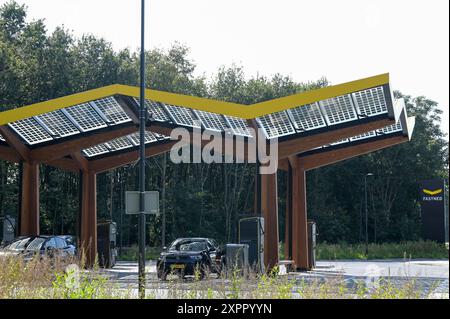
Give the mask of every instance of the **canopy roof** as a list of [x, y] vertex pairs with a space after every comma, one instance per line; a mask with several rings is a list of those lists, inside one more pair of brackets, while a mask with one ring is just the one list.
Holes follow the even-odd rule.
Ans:
[[[389, 73], [372, 77], [250, 105], [246, 105], [146, 89], [145, 95], [149, 114], [146, 141], [149, 147], [170, 143], [169, 132], [176, 127], [184, 127], [190, 130], [197, 128], [207, 131], [241, 136], [250, 142], [254, 137], [250, 128], [261, 128], [266, 139], [278, 138], [282, 147], [281, 154], [287, 156], [307, 151], [330, 150], [337, 145], [376, 138], [391, 134], [400, 134], [409, 140], [413, 127], [412, 119], [408, 120], [403, 100], [394, 100], [389, 82]], [[36, 155], [37, 160], [47, 161], [72, 155], [74, 150], [78, 151], [88, 160], [135, 150], [140, 145], [137, 131], [139, 87], [121, 85], [111, 85], [104, 87], [22, 107], [0, 113], [0, 146], [12, 146], [17, 150], [18, 144]], [[312, 137], [317, 137], [315, 144], [311, 143]], [[3, 152], [0, 147], [0, 159]], [[53, 153], [47, 154], [50, 149]]]

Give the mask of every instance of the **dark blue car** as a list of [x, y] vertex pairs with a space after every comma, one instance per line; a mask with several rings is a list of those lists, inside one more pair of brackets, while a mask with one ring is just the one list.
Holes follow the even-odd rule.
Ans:
[[165, 280], [168, 274], [176, 274], [182, 277], [191, 275], [195, 275], [196, 271], [201, 279], [211, 272], [218, 273], [221, 271], [223, 259], [223, 254], [221, 249], [217, 243], [212, 239], [206, 238], [181, 238], [174, 241], [169, 247], [164, 249], [157, 261], [157, 275], [160, 280]]

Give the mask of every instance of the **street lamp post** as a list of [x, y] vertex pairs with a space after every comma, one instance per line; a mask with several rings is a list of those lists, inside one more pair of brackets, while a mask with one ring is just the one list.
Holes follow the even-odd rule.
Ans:
[[365, 198], [365, 249], [366, 259], [368, 256], [368, 215], [367, 196], [367, 176], [373, 176], [373, 174], [372, 173], [368, 173], [364, 175], [364, 180]]
[[145, 0], [141, 0], [141, 41], [140, 64], [140, 101], [139, 130], [140, 134], [139, 137], [140, 143], [139, 154], [139, 190], [140, 194], [139, 203], [139, 210], [138, 233], [139, 246], [138, 285], [139, 296], [141, 299], [145, 298], [145, 215], [144, 211], [145, 207], [145, 132], [146, 112], [147, 113], [145, 102], [145, 49], [144, 45], [145, 43], [144, 38], [145, 4]]

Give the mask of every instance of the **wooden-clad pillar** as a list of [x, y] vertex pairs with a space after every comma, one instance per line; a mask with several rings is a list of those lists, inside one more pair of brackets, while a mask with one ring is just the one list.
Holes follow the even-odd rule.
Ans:
[[39, 163], [27, 161], [23, 161], [22, 163], [21, 176], [21, 193], [20, 218], [19, 235], [26, 236], [39, 235], [40, 231], [39, 224]]
[[296, 156], [289, 159], [292, 172], [292, 256], [296, 270], [308, 270], [308, 242], [307, 219], [306, 187], [306, 173], [302, 165], [302, 160]]
[[286, 203], [285, 226], [285, 243], [284, 247], [285, 251], [285, 260], [292, 260], [292, 171], [291, 167], [288, 162], [287, 176], [287, 180]]
[[261, 209], [262, 217], [264, 217], [264, 263], [266, 270], [269, 270], [278, 264], [279, 259], [278, 248], [279, 235], [278, 230], [278, 214], [277, 191], [277, 173], [272, 174], [260, 174], [261, 186]]
[[96, 173], [92, 171], [84, 170], [81, 173], [81, 211], [80, 222], [81, 228], [80, 233], [80, 244], [82, 257], [87, 267], [93, 266], [96, 259], [97, 251], [97, 222], [96, 199]]

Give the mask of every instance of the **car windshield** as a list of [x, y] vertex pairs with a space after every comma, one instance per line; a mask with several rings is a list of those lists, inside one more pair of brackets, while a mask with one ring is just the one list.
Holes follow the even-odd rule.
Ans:
[[207, 246], [207, 245], [206, 241], [200, 241], [184, 240], [186, 241], [181, 241], [175, 242], [170, 246], [169, 250], [188, 251], [199, 251], [206, 250]]
[[44, 242], [45, 242], [46, 238], [45, 238], [40, 237], [36, 238], [27, 246], [26, 250], [30, 251], [34, 251], [39, 250]]
[[31, 238], [27, 238], [19, 240], [18, 240], [12, 243], [8, 246], [7, 245], [7, 249], [12, 250], [21, 250], [25, 249], [26, 246], [30, 239]]

